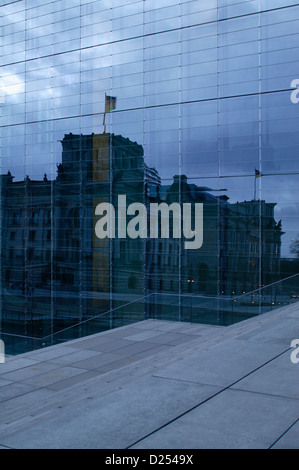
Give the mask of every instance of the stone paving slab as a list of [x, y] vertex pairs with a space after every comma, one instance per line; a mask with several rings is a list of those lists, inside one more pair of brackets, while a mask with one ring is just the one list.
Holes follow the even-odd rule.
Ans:
[[262, 343], [255, 344], [236, 339], [231, 339], [201, 352], [190, 352], [189, 356], [159, 370], [159, 377], [183, 380], [227, 387], [273, 358], [273, 349], [275, 355], [282, 353], [288, 347], [287, 343], [284, 348]]
[[2, 374], [4, 374], [18, 369], [22, 369], [25, 368], [29, 366], [35, 365], [40, 361], [35, 360], [31, 360], [26, 358], [21, 358], [17, 356], [14, 361], [10, 361], [3, 363], [5, 364], [0, 364], [0, 373], [2, 378]]
[[[220, 394], [175, 421], [134, 446], [131, 448], [172, 449], [177, 447], [178, 443], [181, 443], [181, 448], [210, 449], [256, 449], [267, 448], [294, 422], [294, 418], [298, 413], [298, 401], [266, 395], [252, 393], [245, 391], [241, 392], [234, 390], [225, 390]], [[188, 439], [184, 438], [188, 434]]]
[[44, 373], [27, 378], [23, 379], [22, 383], [36, 386], [38, 388], [42, 387], [46, 387], [61, 380], [65, 380], [67, 378], [73, 377], [73, 376], [81, 374], [88, 371], [86, 369], [69, 366], [65, 366], [59, 367], [56, 365], [55, 369]]
[[185, 411], [186, 404], [193, 406], [218, 391], [216, 387], [192, 384], [176, 381], [171, 384], [172, 397], [170, 401], [169, 396], [170, 391], [168, 381], [152, 377], [146, 377], [137, 382], [133, 382], [125, 388], [121, 388], [106, 396], [88, 394], [76, 403], [75, 409], [71, 402], [67, 403], [58, 410], [51, 410], [39, 417], [24, 420], [15, 430], [11, 426], [6, 433], [1, 434], [1, 444], [12, 447], [25, 448], [108, 448], [125, 448], [142, 436], [150, 433], [170, 419], [176, 418], [177, 414]]
[[[299, 400], [299, 367], [295, 367], [290, 360], [290, 352], [287, 352], [274, 361], [272, 361], [260, 369], [252, 373], [232, 387], [241, 390], [247, 390], [249, 391], [292, 398]], [[298, 410], [299, 408], [299, 401], [298, 403]], [[298, 442], [299, 440], [299, 434], [298, 436]]]
[[10, 381], [17, 382], [29, 379], [32, 377], [39, 376], [48, 372], [56, 369], [60, 369], [61, 364], [54, 364], [47, 362], [40, 362], [33, 365], [35, 366], [21, 368], [5, 373], [1, 375], [2, 378]]
[[275, 449], [298, 449], [299, 447], [299, 422], [297, 419], [296, 424], [295, 422], [293, 426], [291, 426], [289, 430], [285, 432], [285, 434], [277, 440], [277, 442], [270, 448]]
[[26, 359], [27, 361], [31, 359], [35, 358], [35, 360], [40, 362], [49, 360], [76, 352], [76, 350], [75, 349], [64, 344], [63, 346], [61, 345], [55, 347], [55, 346], [33, 351], [30, 353], [26, 353]]
[[[0, 403], [1, 409], [1, 411], [4, 405], [1, 402], [5, 402], [8, 400], [10, 400], [25, 394], [29, 393], [37, 388], [37, 387], [31, 384], [27, 384], [20, 382], [18, 383], [11, 383], [5, 386], [1, 387], [0, 391]], [[32, 403], [32, 406], [34, 406], [34, 403]]]
[[72, 353], [61, 356], [56, 357], [50, 360], [51, 364], [56, 364], [61, 366], [63, 364], [68, 365], [72, 365], [77, 363], [78, 361], [91, 358], [95, 356], [99, 356], [101, 352], [96, 350], [83, 349]]
[[0, 381], [0, 387], [2, 387], [13, 383], [14, 382], [4, 379], [1, 378]]
[[1, 411], [0, 429], [7, 429], [8, 424], [14, 423], [18, 420], [30, 415], [33, 411], [33, 404], [34, 402], [36, 411], [45, 399], [45, 405], [49, 394], [49, 390], [45, 388], [42, 389], [36, 389], [30, 392], [20, 395], [14, 398], [15, 399], [7, 400], [4, 405], [0, 403]]
[[63, 390], [72, 386], [78, 383], [80, 383], [84, 382], [88, 379], [99, 376], [102, 372], [101, 370], [97, 371], [92, 370], [90, 371], [86, 371], [79, 374], [76, 374], [66, 378], [47, 384], [47, 389], [50, 390], [56, 391]]

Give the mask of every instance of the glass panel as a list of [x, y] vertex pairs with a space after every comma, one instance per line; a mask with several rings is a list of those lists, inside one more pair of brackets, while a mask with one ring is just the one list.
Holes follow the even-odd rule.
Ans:
[[284, 0], [115, 0], [111, 3], [88, 0], [20, 1], [0, 1], [2, 23], [0, 99], [1, 264], [1, 333], [7, 343], [7, 350], [14, 354], [149, 318], [219, 325], [228, 325], [296, 300], [298, 296], [298, 147], [298, 89], [299, 9], [297, 2]]

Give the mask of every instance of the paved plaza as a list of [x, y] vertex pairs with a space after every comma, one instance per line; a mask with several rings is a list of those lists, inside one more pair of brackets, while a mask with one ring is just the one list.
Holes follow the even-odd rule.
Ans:
[[299, 364], [291, 363], [291, 341], [299, 337], [299, 304], [294, 304], [228, 327], [222, 327], [153, 320], [149, 320], [16, 356], [8, 357], [5, 364], [0, 364], [0, 395], [1, 403], [0, 448], [37, 449], [79, 449], [180, 449], [299, 448]]

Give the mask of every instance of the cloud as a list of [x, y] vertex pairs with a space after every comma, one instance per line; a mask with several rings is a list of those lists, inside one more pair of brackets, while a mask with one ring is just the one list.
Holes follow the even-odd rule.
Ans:
[[0, 77], [0, 102], [3, 103], [6, 101], [6, 97], [8, 96], [12, 97], [16, 100], [18, 100], [18, 96], [19, 94], [24, 92], [25, 90], [25, 84], [22, 78], [15, 74], [10, 75], [9, 73], [5, 74]]

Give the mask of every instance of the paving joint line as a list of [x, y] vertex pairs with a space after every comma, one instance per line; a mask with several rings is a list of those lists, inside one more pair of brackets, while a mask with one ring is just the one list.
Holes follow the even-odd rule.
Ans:
[[249, 393], [268, 396], [275, 398], [279, 398], [291, 400], [299, 400], [299, 397], [292, 397], [284, 395], [280, 395], [271, 393], [264, 392], [252, 390], [242, 389], [236, 388], [232, 388], [232, 390], [236, 390], [236, 391]]
[[0, 449], [2, 447], [6, 449], [16, 449], [16, 448], [9, 446], [8, 446], [4, 444], [0, 443]]
[[270, 363], [279, 357], [291, 350], [293, 348], [288, 348], [282, 352], [253, 370], [247, 374], [237, 380], [231, 384], [225, 387], [201, 402], [182, 413], [156, 429], [136, 441], [125, 449], [129, 449], [159, 431], [196, 409], [219, 395], [241, 381], [266, 365]]
[[272, 444], [268, 449], [272, 449], [275, 444], [291, 429], [299, 422], [299, 418], [297, 418], [297, 419], [292, 425], [287, 428], [285, 432], [281, 434], [279, 438], [275, 440]]

